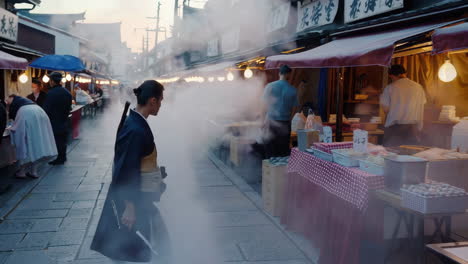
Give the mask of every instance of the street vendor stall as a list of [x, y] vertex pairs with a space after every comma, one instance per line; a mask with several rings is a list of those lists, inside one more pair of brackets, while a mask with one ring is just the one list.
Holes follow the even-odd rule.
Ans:
[[[424, 245], [436, 241], [449, 242], [455, 234], [463, 240], [468, 228], [466, 219], [468, 178], [468, 161], [465, 146], [468, 125], [464, 125], [463, 117], [468, 115], [466, 107], [466, 70], [468, 63], [466, 56], [466, 25], [463, 20], [418, 25], [354, 37], [339, 38], [312, 50], [291, 55], [283, 55], [267, 58], [266, 68], [273, 69], [285, 64], [297, 69], [312, 68], [328, 68], [328, 98], [320, 98], [328, 103], [326, 118], [334, 112], [336, 121], [323, 124], [333, 126], [335, 141], [353, 140], [349, 143], [315, 144], [304, 152], [294, 148], [288, 163], [285, 198], [286, 202], [281, 218], [282, 223], [289, 229], [305, 234], [320, 251], [319, 263], [379, 263], [390, 260], [396, 263], [420, 263], [425, 255]], [[423, 133], [419, 146], [404, 146], [388, 149], [367, 143], [379, 144], [380, 140], [371, 140], [372, 135], [385, 133], [381, 126], [386, 117], [380, 113], [379, 98], [386, 83], [386, 67], [392, 64], [402, 64], [408, 69], [408, 77], [422, 84], [428, 97]], [[452, 124], [444, 136], [430, 124], [444, 125]], [[461, 78], [447, 80], [454, 67]], [[393, 245], [400, 246], [402, 241], [408, 243], [405, 250], [394, 250]], [[433, 42], [434, 54], [430, 53], [432, 46], [429, 38], [435, 31]], [[460, 39], [452, 43], [446, 39], [456, 35]], [[381, 85], [375, 89], [365, 89], [373, 83]], [[440, 51], [452, 51], [441, 55], [435, 55]], [[445, 41], [440, 43], [441, 35]], [[360, 108], [355, 105], [366, 105]], [[444, 149], [432, 148], [438, 146]]]

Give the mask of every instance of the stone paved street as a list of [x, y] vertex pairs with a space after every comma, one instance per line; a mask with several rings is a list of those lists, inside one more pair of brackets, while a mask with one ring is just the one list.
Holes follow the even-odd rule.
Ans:
[[[215, 162], [202, 152], [196, 155], [184, 148], [183, 141], [173, 141], [166, 138], [170, 133], [158, 132], [158, 117], [149, 121], [155, 132], [160, 162], [168, 168], [169, 176], [167, 180], [168, 188], [159, 205], [160, 216], [157, 228], [158, 239], [156, 243], [161, 254], [161, 259], [155, 259], [154, 263], [178, 263], [286, 264], [311, 264], [306, 255], [280, 227], [275, 221], [263, 212], [259, 206], [259, 197], [247, 184]], [[113, 143], [120, 110], [121, 106], [114, 106], [93, 120], [85, 120], [82, 126], [80, 139], [72, 144], [69, 155], [69, 161], [65, 166], [49, 169], [44, 165], [42, 171], [48, 173], [40, 178], [31, 192], [27, 194], [17, 207], [8, 214], [0, 225], [0, 264], [85, 263], [110, 263], [107, 259], [89, 249], [103, 205], [111, 177], [111, 164], [113, 153]]]

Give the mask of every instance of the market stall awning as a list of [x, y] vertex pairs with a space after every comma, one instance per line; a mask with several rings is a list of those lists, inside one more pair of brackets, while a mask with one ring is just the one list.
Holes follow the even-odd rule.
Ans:
[[419, 26], [388, 31], [378, 33], [338, 39], [308, 51], [303, 52], [290, 55], [278, 55], [267, 58], [266, 65], [266, 69], [274, 69], [286, 64], [293, 68], [330, 68], [377, 65], [386, 66], [391, 65], [391, 61], [395, 48], [395, 44], [400, 41], [441, 27], [450, 23], [438, 23], [436, 24], [427, 24]]
[[432, 37], [433, 43], [433, 54], [437, 54], [450, 51], [462, 50], [463, 49], [468, 49], [468, 23], [465, 22], [461, 24], [450, 27], [444, 28], [436, 29]]
[[21, 70], [26, 70], [28, 66], [28, 62], [25, 58], [17, 57], [2, 51], [0, 51], [0, 69]]
[[85, 67], [79, 58], [69, 55], [47, 55], [36, 60], [30, 64], [30, 67], [48, 70], [55, 71], [63, 71], [76, 72], [81, 71], [85, 69]]

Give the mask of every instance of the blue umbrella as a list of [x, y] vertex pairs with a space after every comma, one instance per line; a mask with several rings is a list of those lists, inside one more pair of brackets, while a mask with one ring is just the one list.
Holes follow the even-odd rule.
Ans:
[[49, 55], [39, 58], [30, 64], [30, 67], [48, 70], [57, 71], [65, 71], [72, 72], [85, 70], [85, 67], [79, 58], [69, 55]]

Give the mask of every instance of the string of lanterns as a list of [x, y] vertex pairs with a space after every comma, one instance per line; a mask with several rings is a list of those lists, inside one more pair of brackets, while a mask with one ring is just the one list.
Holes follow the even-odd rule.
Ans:
[[[231, 70], [229, 70], [229, 72], [224, 76], [212, 76], [208, 77], [196, 76], [192, 76], [183, 78], [184, 81], [188, 83], [196, 82], [197, 83], [203, 83], [206, 81], [211, 83], [215, 81], [222, 82], [228, 81], [230, 82], [235, 80], [235, 76]], [[173, 77], [171, 78], [161, 79], [157, 79], [155, 80], [163, 84], [174, 83], [179, 81], [182, 79], [179, 77]], [[243, 75], [245, 79], [249, 79], [253, 77], [254, 76], [254, 72], [250, 68], [246, 68]]]

